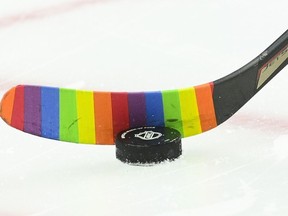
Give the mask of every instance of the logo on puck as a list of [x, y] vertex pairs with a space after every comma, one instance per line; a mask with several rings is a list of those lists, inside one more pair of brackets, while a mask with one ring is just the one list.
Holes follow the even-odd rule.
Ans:
[[139, 138], [143, 140], [154, 140], [160, 138], [162, 135], [162, 133], [151, 131], [145, 131], [138, 134], [135, 134], [135, 137]]

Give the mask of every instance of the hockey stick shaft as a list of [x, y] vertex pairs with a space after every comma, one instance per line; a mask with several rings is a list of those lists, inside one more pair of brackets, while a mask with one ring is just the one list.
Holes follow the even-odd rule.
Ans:
[[277, 40], [258, 56], [247, 64], [238, 70], [232, 73], [227, 76], [213, 82], [214, 86], [213, 98], [217, 120], [218, 125], [222, 123], [232, 116], [236, 112], [258, 92], [276, 75], [287, 65], [288, 61], [288, 30], [285, 31]]
[[288, 64], [288, 31], [287, 31], [262, 53], [250, 62], [238, 70], [223, 78], [210, 83], [190, 88], [152, 92], [96, 92], [38, 86], [32, 86], [22, 85], [14, 87], [5, 94], [2, 100], [0, 108], [0, 114], [4, 121], [11, 126], [25, 132], [50, 139], [79, 143], [102, 144], [114, 144], [114, 138], [117, 133], [126, 129], [139, 126], [164, 126], [176, 129], [185, 137], [195, 135], [206, 131], [218, 126], [229, 118], [249, 100], [279, 72]]

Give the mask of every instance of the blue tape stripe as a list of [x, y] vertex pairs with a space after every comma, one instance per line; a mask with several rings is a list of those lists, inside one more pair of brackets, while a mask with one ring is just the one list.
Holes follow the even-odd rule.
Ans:
[[59, 89], [57, 88], [42, 87], [41, 89], [42, 101], [42, 137], [59, 140]]
[[164, 114], [162, 97], [162, 93], [160, 92], [147, 92], [149, 93], [145, 93], [146, 105], [146, 122], [147, 126], [165, 126], [164, 121]]

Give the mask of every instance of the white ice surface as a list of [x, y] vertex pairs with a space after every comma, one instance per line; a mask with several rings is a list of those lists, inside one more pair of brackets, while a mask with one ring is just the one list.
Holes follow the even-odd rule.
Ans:
[[[77, 216], [81, 215], [170, 216], [194, 215], [199, 216], [256, 216], [261, 215], [288, 216], [288, 128], [287, 67], [282, 72], [278, 75], [230, 120], [212, 131], [183, 140], [183, 156], [177, 161], [150, 167], [130, 166], [115, 160], [115, 146], [78, 145], [48, 140], [22, 133], [0, 121], [0, 216]], [[185, 0], [56, 0], [51, 1], [29, 0], [1, 0], [0, 13], [0, 96], [15, 84], [32, 84], [100, 90], [123, 90], [127, 91], [167, 89], [192, 86], [212, 81], [230, 73], [249, 61], [262, 51], [287, 29], [287, 0], [266, 1], [262, 0], [235, 0], [231, 1]]]

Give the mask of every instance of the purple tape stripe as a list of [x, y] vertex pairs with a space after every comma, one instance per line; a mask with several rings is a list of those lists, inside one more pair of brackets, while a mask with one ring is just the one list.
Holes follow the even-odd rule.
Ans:
[[143, 93], [128, 93], [128, 99], [129, 111], [130, 123], [130, 127], [146, 126], [146, 111], [145, 94]]
[[32, 86], [25, 86], [24, 93], [24, 131], [35, 135], [41, 136], [41, 89], [40, 87]]

